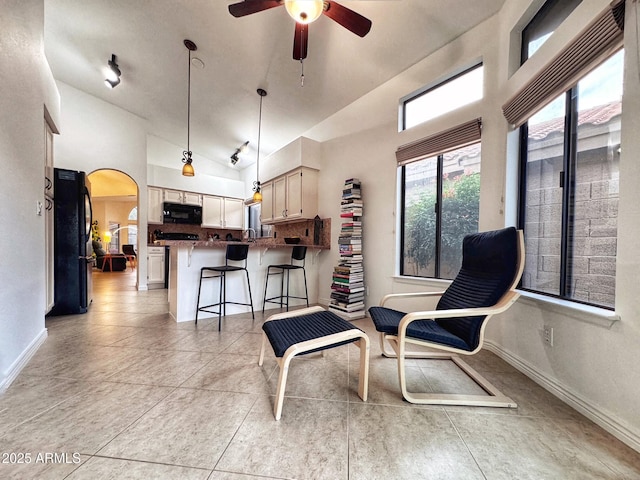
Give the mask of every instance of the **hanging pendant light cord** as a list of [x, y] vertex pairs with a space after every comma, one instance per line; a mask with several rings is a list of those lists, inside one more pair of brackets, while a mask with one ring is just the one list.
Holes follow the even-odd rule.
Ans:
[[188, 111], [187, 134], [187, 151], [190, 152], [190, 99], [191, 67], [191, 50], [189, 50], [188, 67]]
[[259, 163], [260, 153], [261, 131], [261, 123], [262, 111], [263, 95], [259, 93], [260, 95], [259, 118], [258, 138], [257, 141], [257, 151], [256, 174], [256, 179], [259, 184]]

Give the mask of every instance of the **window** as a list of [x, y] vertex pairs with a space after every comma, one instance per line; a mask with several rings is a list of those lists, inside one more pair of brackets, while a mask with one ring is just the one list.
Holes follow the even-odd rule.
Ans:
[[470, 145], [401, 166], [402, 191], [401, 204], [401, 252], [400, 275], [453, 279], [461, 266], [462, 240], [466, 234], [478, 232], [480, 176], [480, 141]]
[[521, 63], [523, 63], [535, 53], [547, 40], [557, 28], [583, 0], [548, 0], [537, 13], [525, 28], [522, 33], [522, 42]]
[[108, 246], [110, 253], [118, 253], [120, 248], [120, 224], [113, 222], [109, 222], [109, 231], [111, 234], [111, 239]]
[[464, 71], [433, 87], [413, 93], [401, 101], [402, 123], [399, 130], [405, 130], [483, 98], [483, 65], [479, 64], [469, 69]]
[[619, 51], [579, 81], [576, 86], [557, 98], [529, 119], [522, 127], [521, 186], [520, 225], [524, 230], [526, 246], [526, 260], [522, 283], [523, 289], [607, 308], [614, 308], [621, 109], [623, 70], [623, 52]]

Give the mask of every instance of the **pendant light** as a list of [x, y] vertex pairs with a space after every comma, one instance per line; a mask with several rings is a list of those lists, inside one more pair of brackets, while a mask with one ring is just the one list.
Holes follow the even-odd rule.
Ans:
[[259, 170], [260, 148], [261, 130], [262, 108], [263, 98], [268, 94], [264, 89], [258, 88], [257, 92], [260, 97], [259, 119], [259, 123], [257, 145], [256, 177], [256, 181], [254, 183], [253, 191], [255, 192], [253, 196], [253, 201], [257, 203], [262, 201], [261, 187], [259, 179]]
[[191, 80], [191, 52], [197, 50], [197, 46], [191, 40], [185, 39], [184, 42], [185, 47], [188, 49], [189, 53], [188, 76], [188, 110], [187, 133], [187, 150], [183, 151], [183, 157], [182, 161], [184, 165], [182, 169], [182, 175], [192, 177], [195, 173], [192, 164], [192, 153], [190, 149], [190, 102]]

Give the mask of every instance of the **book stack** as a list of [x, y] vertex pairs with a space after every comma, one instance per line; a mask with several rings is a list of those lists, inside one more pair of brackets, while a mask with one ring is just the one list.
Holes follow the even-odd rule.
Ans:
[[332, 280], [332, 287], [330, 310], [346, 319], [356, 319], [365, 317], [365, 307], [364, 298], [365, 294], [362, 246], [362, 225], [363, 205], [361, 197], [361, 185], [359, 180], [355, 178], [345, 180], [341, 203], [340, 216], [342, 221], [339, 239], [339, 263], [334, 269]]

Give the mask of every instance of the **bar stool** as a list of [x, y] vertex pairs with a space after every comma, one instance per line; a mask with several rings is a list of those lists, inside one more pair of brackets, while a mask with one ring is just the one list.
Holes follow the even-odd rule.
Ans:
[[[198, 312], [202, 311], [210, 313], [218, 313], [218, 327], [219, 332], [221, 328], [221, 316], [226, 314], [226, 304], [244, 305], [251, 307], [252, 317], [255, 319], [253, 307], [251, 290], [248, 271], [246, 267], [249, 247], [249, 244], [228, 244], [226, 248], [225, 265], [201, 268], [195, 323], [197, 324], [198, 316]], [[244, 271], [246, 275], [250, 303], [245, 303], [226, 301], [226, 276], [228, 272]], [[210, 305], [200, 306], [200, 297], [203, 279], [209, 279], [212, 278], [220, 278], [219, 302]], [[244, 266], [234, 265], [230, 265], [228, 261], [237, 262], [244, 262]], [[217, 311], [210, 308], [218, 307]]]
[[[307, 284], [305, 265], [305, 261], [307, 246], [294, 246], [292, 251], [290, 264], [286, 264], [268, 265], [265, 284], [264, 299], [262, 312], [264, 312], [266, 302], [275, 303], [279, 303], [281, 308], [286, 304], [286, 311], [289, 311], [289, 298], [306, 300], [307, 307], [309, 307]], [[290, 271], [299, 269], [303, 272], [305, 291], [305, 297], [300, 297], [289, 295], [289, 289]], [[281, 280], [281, 284], [280, 295], [268, 298], [266, 297], [269, 277], [271, 275], [282, 275]], [[286, 296], [284, 290], [284, 277], [285, 271], [287, 280], [286, 289]], [[303, 262], [300, 264], [295, 264], [294, 261]], [[271, 273], [271, 269], [280, 270]]]

